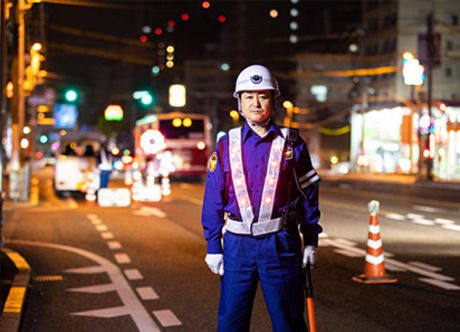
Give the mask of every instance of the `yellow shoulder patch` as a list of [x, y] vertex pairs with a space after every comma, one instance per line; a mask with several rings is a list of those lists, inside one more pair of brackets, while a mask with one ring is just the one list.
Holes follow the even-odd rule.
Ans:
[[210, 172], [214, 172], [216, 168], [217, 164], [217, 156], [216, 152], [213, 152], [210, 157], [208, 163], [208, 169]]
[[284, 150], [283, 157], [286, 159], [291, 159], [293, 156], [293, 151], [292, 147], [288, 146], [286, 146]]

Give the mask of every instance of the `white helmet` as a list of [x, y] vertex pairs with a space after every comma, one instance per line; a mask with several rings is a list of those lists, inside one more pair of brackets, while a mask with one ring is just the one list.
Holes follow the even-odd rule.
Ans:
[[233, 96], [238, 99], [240, 92], [249, 91], [267, 90], [271, 90], [275, 92], [275, 95], [277, 98], [280, 94], [277, 81], [272, 74], [269, 69], [264, 66], [260, 65], [251, 65], [242, 70], [238, 76], [236, 81], [235, 90]]

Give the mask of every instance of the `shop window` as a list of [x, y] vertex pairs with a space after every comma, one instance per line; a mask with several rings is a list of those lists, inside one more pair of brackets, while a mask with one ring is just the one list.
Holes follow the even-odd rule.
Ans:
[[459, 23], [458, 16], [459, 15], [452, 15], [451, 18], [451, 22], [452, 26], [458, 26], [458, 21]]
[[446, 50], [453, 50], [453, 42], [451, 40], [447, 40], [446, 45]]
[[445, 76], [449, 78], [453, 77], [452, 76], [452, 68], [450, 67], [446, 67], [445, 70]]

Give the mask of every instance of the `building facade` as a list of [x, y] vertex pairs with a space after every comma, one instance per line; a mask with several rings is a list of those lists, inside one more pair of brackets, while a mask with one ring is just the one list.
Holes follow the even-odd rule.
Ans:
[[[460, 22], [460, 1], [431, 0], [365, 1], [362, 5], [363, 28], [364, 32], [360, 40], [360, 53], [368, 67], [393, 67], [394, 71], [381, 75], [369, 76], [365, 82], [364, 93], [369, 96], [365, 112], [351, 112], [351, 142], [350, 159], [357, 171], [370, 172], [422, 174], [430, 172], [436, 179], [460, 181], [460, 89]], [[411, 52], [425, 67], [425, 80], [421, 86], [409, 86], [404, 83], [402, 73], [402, 56], [403, 52]], [[432, 82], [430, 90], [427, 80], [428, 63], [431, 63]], [[432, 34], [432, 42], [428, 43], [429, 30]], [[431, 107], [427, 106], [430, 93], [432, 102]], [[427, 44], [433, 47], [430, 57]]]

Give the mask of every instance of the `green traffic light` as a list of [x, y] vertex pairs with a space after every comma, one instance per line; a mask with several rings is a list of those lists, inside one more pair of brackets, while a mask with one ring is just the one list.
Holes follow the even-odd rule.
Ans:
[[153, 99], [152, 95], [148, 94], [146, 94], [141, 97], [141, 103], [146, 106], [151, 105], [153, 101]]
[[47, 135], [43, 134], [42, 134], [39, 139], [40, 143], [44, 144], [48, 142], [48, 138]]
[[69, 90], [67, 90], [65, 94], [65, 98], [68, 102], [72, 102], [76, 101], [78, 97], [78, 93], [75, 90], [71, 89]]

